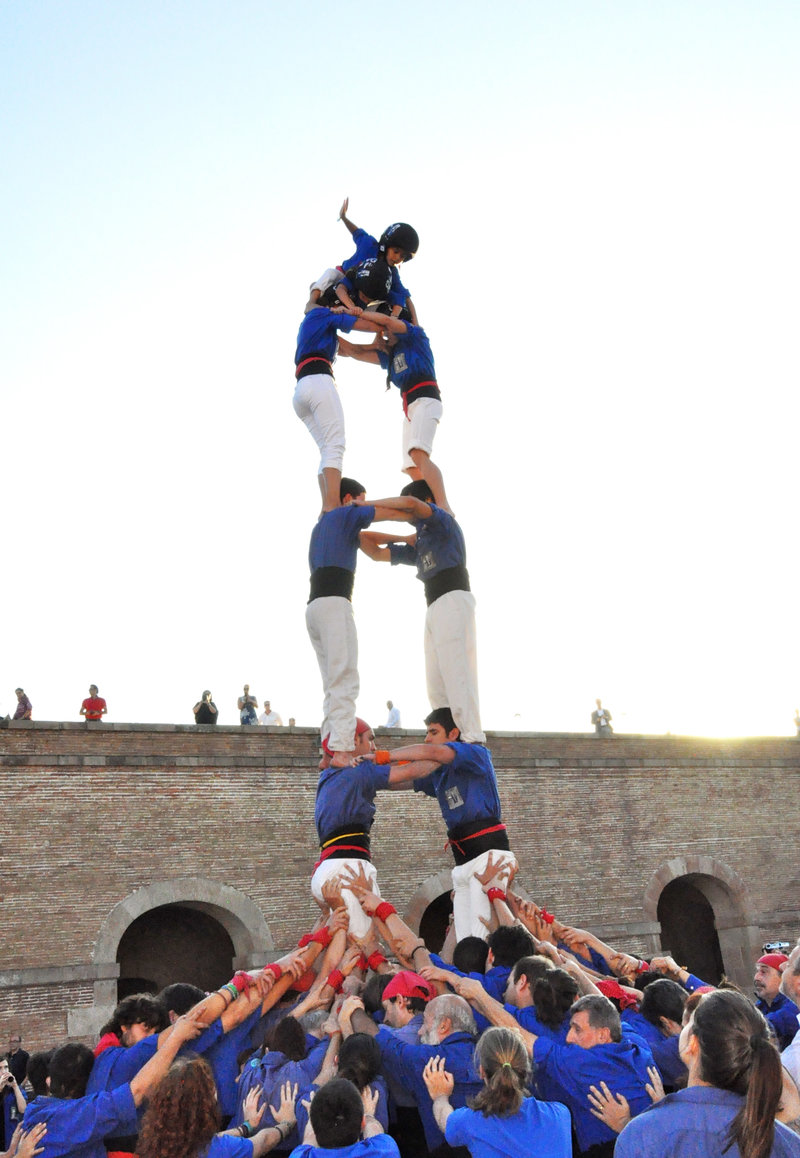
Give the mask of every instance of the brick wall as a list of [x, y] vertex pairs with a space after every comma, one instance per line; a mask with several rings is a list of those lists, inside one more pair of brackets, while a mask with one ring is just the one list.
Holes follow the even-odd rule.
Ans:
[[[3, 938], [0, 954], [0, 1033], [15, 1010], [27, 1046], [48, 1044], [66, 1033], [66, 1009], [114, 999], [107, 961], [98, 971], [97, 942], [119, 903], [153, 882], [199, 879], [235, 889], [262, 914], [278, 953], [294, 943], [315, 916], [307, 885], [316, 852], [313, 811], [317, 759], [316, 736], [311, 729], [198, 729], [188, 726], [51, 724], [24, 722], [0, 732], [0, 759], [6, 804], [0, 847], [0, 904]], [[752, 939], [800, 933], [794, 837], [800, 827], [800, 805], [796, 791], [800, 743], [780, 738], [718, 741], [673, 737], [513, 734], [490, 735], [511, 842], [521, 862], [520, 886], [569, 922], [594, 929], [635, 952], [654, 948], [654, 873], [664, 882], [684, 858], [691, 867], [727, 866], [742, 889], [739, 904]], [[386, 793], [380, 801], [372, 846], [383, 890], [401, 910], [413, 911], [415, 895], [427, 879], [449, 866], [441, 818], [434, 803], [414, 793]], [[402, 733], [396, 742], [414, 741], [419, 733]]]

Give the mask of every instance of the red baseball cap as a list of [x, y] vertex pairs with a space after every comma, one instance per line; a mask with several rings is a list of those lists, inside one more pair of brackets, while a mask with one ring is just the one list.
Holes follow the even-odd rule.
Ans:
[[414, 997], [421, 998], [427, 1002], [434, 997], [434, 989], [421, 975], [409, 970], [400, 970], [391, 980], [384, 990], [382, 995], [384, 1000], [397, 996]]
[[787, 962], [789, 957], [781, 953], [768, 953], [760, 957], [757, 962], [758, 965], [764, 964], [780, 972], [781, 966]]

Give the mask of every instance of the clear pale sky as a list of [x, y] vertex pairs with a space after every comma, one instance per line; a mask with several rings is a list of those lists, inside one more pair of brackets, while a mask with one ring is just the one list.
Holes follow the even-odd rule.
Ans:
[[[620, 731], [790, 735], [800, 696], [798, 657], [797, 317], [800, 258], [800, 6], [793, 2], [555, 3], [358, 5], [156, 0], [6, 3], [0, 6], [0, 369], [5, 552], [0, 707], [13, 712], [17, 684], [29, 691], [36, 719], [74, 719], [92, 681], [109, 701], [109, 720], [187, 722], [203, 688], [212, 688], [222, 723], [232, 723], [242, 682], [300, 724], [319, 723], [322, 687], [304, 625], [308, 538], [318, 510], [317, 451], [291, 407], [294, 343], [310, 281], [352, 251], [336, 212], [348, 193], [352, 218], [375, 234], [397, 219], [416, 225], [421, 250], [403, 274], [435, 352], [445, 411], [434, 449], [467, 540], [478, 618], [483, 718], [487, 729], [587, 730], [595, 696], [603, 697]], [[413, 727], [426, 712], [422, 653], [423, 593], [411, 571], [360, 560], [354, 599], [361, 646], [361, 715], [382, 724], [391, 697]], [[402, 410], [379, 370], [340, 359], [336, 369], [349, 432], [345, 469], [366, 483], [370, 497], [398, 493]]]

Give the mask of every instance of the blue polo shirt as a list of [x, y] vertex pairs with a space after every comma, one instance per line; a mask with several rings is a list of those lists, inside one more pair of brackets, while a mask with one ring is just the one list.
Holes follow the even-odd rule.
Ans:
[[[625, 1127], [619, 1136], [614, 1151], [614, 1158], [717, 1158], [742, 1158], [737, 1145], [727, 1147], [727, 1136], [734, 1118], [744, 1103], [744, 1098], [732, 1092], [712, 1087], [693, 1086], [668, 1095], [661, 1101], [649, 1107]], [[775, 1136], [769, 1158], [797, 1158], [800, 1154], [800, 1138], [780, 1122], [775, 1122]]]
[[376, 812], [375, 799], [377, 791], [389, 788], [390, 765], [379, 766], [370, 761], [366, 761], [357, 766], [345, 768], [330, 767], [322, 771], [318, 782], [315, 809], [315, 822], [319, 839], [321, 844], [334, 832], [341, 829], [343, 825], [350, 824], [367, 832], [371, 829]]
[[554, 1028], [540, 1021], [538, 1017], [534, 1006], [518, 1008], [508, 1004], [504, 1008], [513, 1015], [523, 1028], [534, 1035], [565, 1045], [570, 1026], [570, 1016], [568, 1011], [559, 1027]]
[[[248, 1045], [251, 1032], [261, 1019], [261, 1005], [258, 1005], [246, 1019], [228, 1032], [223, 1034], [205, 1050], [204, 1055], [212, 1070], [217, 1089], [220, 1110], [223, 1117], [230, 1117], [235, 1113], [237, 1105], [237, 1088], [236, 1081], [239, 1075], [238, 1056]], [[203, 1035], [198, 1040], [202, 1042]], [[190, 1050], [193, 1043], [189, 1043]]]
[[330, 362], [334, 360], [338, 347], [338, 332], [350, 333], [357, 320], [356, 316], [344, 313], [334, 313], [326, 307], [316, 307], [305, 316], [299, 328], [295, 358], [295, 366], [312, 355], [318, 355]]
[[467, 976], [480, 982], [489, 995], [499, 1002], [503, 1002], [508, 981], [511, 971], [511, 967], [494, 965], [484, 973], [472, 972], [465, 974], [454, 965], [445, 961], [436, 954], [430, 953], [432, 963], [438, 967], [461, 977]]
[[[434, 360], [429, 340], [423, 328], [406, 322], [406, 333], [396, 334], [396, 340], [390, 352], [379, 348], [377, 352], [380, 364], [384, 370], [389, 370], [391, 382], [404, 393], [418, 383], [424, 381], [435, 381], [436, 375]], [[414, 392], [414, 398], [426, 396], [441, 397], [437, 387], [426, 388]]]
[[303, 1144], [296, 1148], [292, 1153], [292, 1158], [399, 1158], [399, 1149], [394, 1139], [385, 1134], [379, 1134], [372, 1137], [360, 1140], [348, 1147], [327, 1149]]
[[382, 1068], [387, 1076], [404, 1084], [414, 1095], [424, 1130], [428, 1150], [433, 1151], [445, 1141], [435, 1121], [431, 1100], [421, 1073], [430, 1058], [441, 1056], [445, 1058], [446, 1070], [454, 1076], [454, 1090], [449, 1099], [454, 1109], [466, 1105], [467, 1098], [475, 1096], [484, 1084], [472, 1064], [476, 1038], [466, 1033], [453, 1033], [435, 1046], [409, 1044], [401, 1040], [385, 1026], [378, 1029], [377, 1040], [382, 1052]]
[[[139, 1071], [157, 1052], [159, 1034], [150, 1034], [130, 1047], [113, 1046], [103, 1050], [96, 1058], [86, 1088], [87, 1094], [113, 1090], [122, 1085], [130, 1082]], [[193, 1041], [182, 1047], [180, 1053], [192, 1053], [203, 1054], [224, 1036], [220, 1019], [216, 1019]]]
[[665, 1086], [673, 1087], [686, 1078], [688, 1072], [680, 1057], [679, 1048], [679, 1036], [666, 1036], [640, 1013], [631, 1009], [626, 1009], [621, 1014], [623, 1030], [630, 1029], [646, 1042], [651, 1051]]
[[213, 1139], [201, 1158], [252, 1158], [254, 1151], [253, 1142], [249, 1139], [237, 1138], [230, 1135], [216, 1135]]
[[416, 545], [400, 544], [390, 544], [390, 563], [413, 565], [417, 567], [417, 578], [423, 582], [431, 579], [442, 571], [453, 567], [466, 565], [466, 548], [463, 533], [453, 516], [430, 502], [431, 513], [428, 518], [415, 521]]
[[436, 798], [449, 833], [464, 824], [485, 819], [499, 821], [502, 816], [496, 778], [490, 751], [481, 745], [458, 742], [446, 743], [456, 753], [452, 762], [443, 764], [429, 776], [412, 781], [414, 790]]
[[316, 524], [311, 536], [309, 550], [309, 567], [312, 572], [323, 567], [335, 567], [354, 572], [356, 567], [360, 530], [369, 526], [375, 518], [375, 507], [370, 505], [350, 505], [337, 508], [322, 515]]
[[[342, 268], [347, 274], [367, 260], [381, 257], [378, 240], [364, 230], [358, 228], [352, 237], [356, 245], [355, 253], [342, 263]], [[392, 274], [392, 285], [388, 299], [391, 305], [405, 306], [409, 294], [401, 281], [397, 267], [390, 267]], [[353, 282], [346, 276], [343, 280], [350, 293], [353, 288]]]
[[546, 1100], [559, 1101], [567, 1105], [572, 1115], [579, 1150], [584, 1151], [593, 1145], [612, 1141], [616, 1136], [610, 1128], [592, 1115], [588, 1097], [589, 1087], [605, 1081], [613, 1093], [622, 1093], [630, 1104], [631, 1115], [635, 1116], [651, 1104], [645, 1086], [650, 1080], [646, 1067], [653, 1064], [652, 1054], [646, 1046], [630, 1040], [597, 1045], [588, 1049], [572, 1044], [560, 1044], [545, 1038], [537, 1038], [533, 1049], [536, 1083], [541, 1094]]
[[508, 1117], [486, 1116], [480, 1111], [467, 1108], [455, 1109], [446, 1120], [446, 1140], [450, 1146], [467, 1146], [473, 1158], [550, 1158], [572, 1158], [571, 1123], [569, 1112], [565, 1106], [557, 1103], [542, 1102], [533, 1097], [527, 1097], [517, 1114]]
[[782, 993], [778, 993], [770, 1006], [762, 999], [756, 1000], [756, 1008], [763, 1014], [774, 1030], [777, 1036], [780, 1050], [785, 1049], [791, 1042], [798, 1030], [798, 1024], [797, 1017], [800, 1010], [791, 1000]]
[[129, 1084], [125, 1084], [109, 1092], [94, 1093], [77, 1099], [65, 1099], [54, 1097], [37, 1097], [27, 1108], [23, 1122], [26, 1131], [38, 1123], [45, 1123], [48, 1132], [40, 1144], [43, 1148], [42, 1158], [105, 1158], [106, 1152], [103, 1140], [106, 1136], [135, 1136], [137, 1129], [136, 1108]]

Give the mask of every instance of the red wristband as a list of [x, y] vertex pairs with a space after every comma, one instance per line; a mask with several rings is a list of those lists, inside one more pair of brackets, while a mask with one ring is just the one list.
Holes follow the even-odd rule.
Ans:
[[311, 940], [319, 944], [324, 948], [329, 945], [332, 939], [332, 935], [328, 926], [324, 926], [312, 935]]
[[396, 914], [396, 908], [387, 901], [382, 901], [377, 907], [375, 911], [375, 916], [380, 920], [385, 922], [388, 916]]
[[500, 888], [494, 887], [487, 890], [487, 897], [491, 903], [496, 900], [500, 900], [507, 903], [507, 894]]
[[355, 968], [360, 971], [364, 972], [368, 970], [369, 966], [369, 961], [365, 954], [362, 953], [358, 959]]
[[545, 908], [541, 908], [539, 915], [540, 919], [545, 923], [549, 925], [552, 925], [555, 919], [553, 914], [549, 913]]
[[298, 943], [298, 948], [302, 949], [306, 947], [310, 944], [313, 938], [313, 934], [308, 933], [303, 935], [300, 939]]
[[650, 971], [650, 964], [645, 960], [640, 960], [636, 970], [637, 974], [641, 974]]
[[384, 955], [378, 951], [376, 951], [371, 954], [367, 960], [368, 967], [373, 971], [377, 972], [379, 966], [386, 963], [386, 959]]
[[326, 983], [329, 986], [338, 994], [341, 990], [345, 978], [343, 973], [338, 969], [334, 969], [328, 976]]
[[230, 982], [236, 989], [238, 993], [246, 992], [254, 983], [252, 978], [245, 971], [237, 970]]
[[276, 963], [272, 963], [265, 967], [265, 972], [271, 972], [277, 981], [283, 976], [283, 971], [280, 965]]
[[373, 762], [378, 765], [387, 765], [391, 763], [389, 750], [376, 750], [373, 755]]

